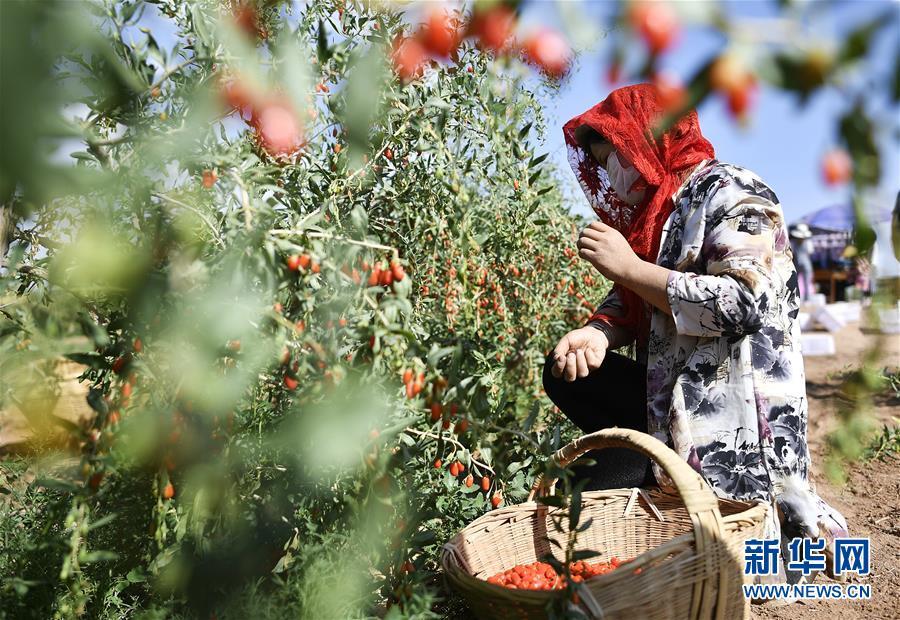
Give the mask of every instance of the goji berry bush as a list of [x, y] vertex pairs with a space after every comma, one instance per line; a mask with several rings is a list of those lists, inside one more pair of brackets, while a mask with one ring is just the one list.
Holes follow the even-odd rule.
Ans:
[[[559, 175], [540, 146], [547, 128], [535, 88], [553, 90], [572, 64], [567, 42], [554, 31], [518, 32], [517, 3], [481, 2], [461, 9], [422, 8], [412, 17], [394, 5], [323, 0], [306, 3], [228, 0], [99, 0], [95, 2], [3, 3], [2, 251], [1, 404], [20, 408], [37, 431], [24, 457], [4, 459], [0, 484], [0, 617], [441, 617], [466, 613], [446, 589], [436, 564], [441, 543], [485, 511], [522, 501], [548, 455], [574, 434], [540, 390], [545, 355], [565, 332], [584, 322], [609, 285], [576, 256], [575, 241], [585, 222], [570, 212]], [[734, 56], [723, 56], [684, 86], [653, 77], [671, 96], [672, 112], [719, 91], [738, 118], [748, 114], [755, 77]], [[631, 23], [650, 53], [645, 75], [675, 38], [677, 23], [642, 4], [616, 18]], [[90, 414], [73, 421], [57, 415], [59, 359], [82, 364]], [[797, 86], [807, 71], [785, 56], [771, 81], [807, 95], [825, 80]], [[870, 156], [871, 128], [863, 117], [845, 128], [854, 162]], [[830, 181], [871, 180], [873, 169], [851, 165], [842, 150], [827, 174]], [[616, 40], [609, 72], [620, 79], [624, 41]]]
[[[50, 384], [53, 358], [61, 355], [85, 365], [93, 418], [71, 432], [69, 456], [38, 468], [40, 478], [11, 499], [21, 530], [9, 532], [5, 547], [22, 551], [4, 557], [3, 613], [91, 617], [127, 615], [132, 610], [223, 617], [302, 614], [320, 618], [384, 613], [393, 606], [406, 615], [436, 614], [436, 596], [447, 597], [435, 575], [438, 546], [469, 521], [490, 509], [525, 499], [536, 459], [560, 445], [560, 430], [539, 385], [545, 354], [565, 331], [584, 321], [606, 287], [577, 257], [573, 245], [582, 221], [569, 214], [536, 139], [543, 130], [541, 109], [522, 82], [530, 73], [513, 54], [498, 55], [511, 30], [493, 42], [439, 47], [440, 18], [410, 44], [453, 60], [398, 59], [404, 24], [397, 12], [319, 2], [299, 9], [162, 2], [108, 4], [90, 19], [110, 41], [97, 42], [75, 15], [92, 55], [66, 55], [57, 67], [86, 109], [86, 151], [76, 153], [78, 186], [68, 186], [30, 213], [27, 235], [12, 250], [19, 267], [4, 282], [16, 297], [2, 345], [18, 359], [8, 376], [24, 392], [40, 376]], [[177, 31], [169, 46], [136, 28], [152, 5]], [[47, 15], [49, 30], [63, 26]]]

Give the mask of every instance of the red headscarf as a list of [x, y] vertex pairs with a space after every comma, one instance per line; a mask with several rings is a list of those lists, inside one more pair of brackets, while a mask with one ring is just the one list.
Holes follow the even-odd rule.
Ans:
[[[713, 146], [701, 133], [696, 110], [691, 110], [657, 140], [653, 136], [653, 126], [664, 113], [656, 87], [645, 83], [620, 88], [610, 93], [605, 100], [567, 122], [563, 128], [571, 165], [592, 207], [603, 222], [619, 230], [639, 257], [645, 261], [656, 263], [663, 225], [673, 210], [672, 194], [680, 187], [684, 174], [704, 160], [715, 157]], [[642, 174], [633, 188], [645, 182], [648, 188], [642, 201], [632, 206], [621, 201], [610, 187], [605, 170], [579, 142], [576, 136], [576, 129], [586, 124], [604, 137]], [[624, 326], [635, 333], [639, 343], [646, 343], [649, 333], [649, 308], [638, 294], [616, 283], [616, 287], [625, 307], [624, 318], [595, 313], [590, 319]]]

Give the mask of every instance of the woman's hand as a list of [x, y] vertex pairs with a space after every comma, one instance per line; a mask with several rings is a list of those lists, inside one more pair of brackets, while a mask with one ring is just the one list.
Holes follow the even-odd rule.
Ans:
[[578, 378], [586, 377], [590, 372], [600, 367], [605, 357], [609, 344], [607, 337], [603, 331], [590, 325], [571, 331], [564, 336], [554, 350], [555, 362], [550, 372], [557, 378], [562, 377], [567, 381], [571, 382]]
[[651, 262], [642, 260], [633, 250], [622, 234], [617, 230], [600, 221], [596, 221], [583, 230], [578, 240], [579, 256], [590, 263], [605, 277], [629, 289], [646, 301], [671, 316], [673, 312], [667, 295], [667, 284], [671, 270]]
[[625, 279], [643, 261], [636, 255], [626, 239], [618, 230], [600, 221], [595, 221], [582, 231], [577, 244], [581, 258], [591, 263], [604, 277], [615, 282]]

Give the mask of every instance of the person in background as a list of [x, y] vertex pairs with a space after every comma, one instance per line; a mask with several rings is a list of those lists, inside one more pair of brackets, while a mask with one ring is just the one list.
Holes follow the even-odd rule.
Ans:
[[843, 257], [851, 261], [847, 276], [848, 285], [852, 285], [858, 290], [861, 297], [862, 305], [866, 306], [870, 303], [872, 292], [872, 272], [871, 263], [865, 256], [860, 254], [855, 246], [851, 244], [847, 246], [842, 254]]
[[[638, 84], [615, 89], [606, 99], [564, 124], [563, 131], [573, 171], [599, 219], [583, 229], [578, 241], [579, 255], [614, 285], [586, 324], [568, 332], [547, 356], [542, 380], [548, 398], [586, 434], [614, 426], [633, 428], [661, 440], [696, 470], [718, 497], [763, 502], [769, 506], [764, 537], [781, 540], [783, 560], [792, 537], [825, 539], [826, 572], [833, 575], [834, 538], [849, 536], [845, 518], [817, 494], [809, 479], [811, 462], [807, 439], [808, 404], [800, 339], [798, 288], [782, 208], [773, 190], [754, 172], [716, 159], [712, 144], [701, 134], [696, 110], [689, 110], [660, 135], [655, 133], [665, 112], [658, 89], [651, 84]], [[671, 491], [672, 482], [661, 468], [640, 455], [610, 457], [606, 449], [597, 455], [597, 466], [588, 472], [595, 488], [640, 486], [649, 480]], [[793, 583], [807, 578], [781, 564], [777, 581]], [[635, 341], [636, 360], [613, 351]]]
[[797, 283], [801, 302], [809, 300], [815, 292], [813, 276], [814, 269], [811, 257], [814, 250], [811, 239], [812, 233], [808, 226], [803, 222], [792, 227], [789, 233], [794, 265], [797, 273]]

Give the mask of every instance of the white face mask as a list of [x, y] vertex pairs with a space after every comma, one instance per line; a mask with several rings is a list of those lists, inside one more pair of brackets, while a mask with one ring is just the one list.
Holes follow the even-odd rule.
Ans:
[[633, 183], [641, 176], [635, 167], [631, 166], [627, 168], [623, 168], [614, 150], [608, 155], [606, 168], [610, 183], [610, 185], [620, 199], [630, 205], [634, 205], [640, 202], [643, 198], [646, 190], [644, 189], [633, 191], [629, 191]]

